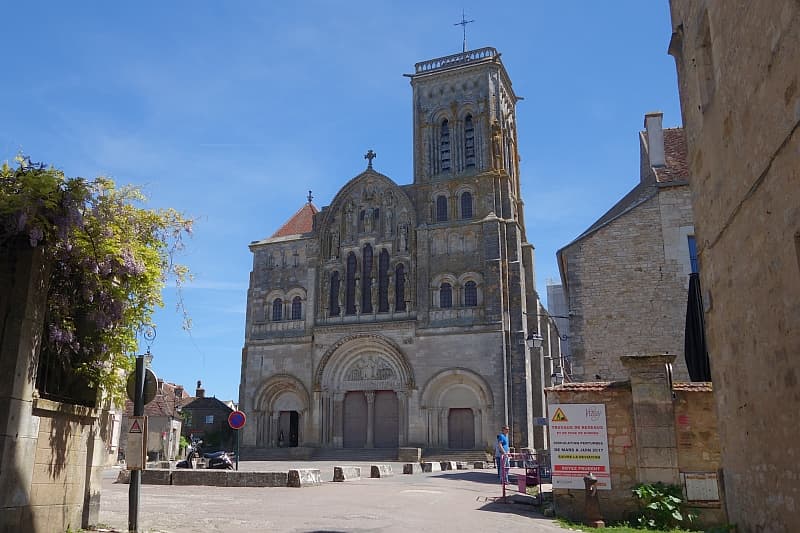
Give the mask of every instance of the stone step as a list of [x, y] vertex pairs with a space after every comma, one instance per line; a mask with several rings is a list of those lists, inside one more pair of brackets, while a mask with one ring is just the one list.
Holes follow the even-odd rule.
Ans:
[[491, 461], [491, 457], [482, 450], [458, 450], [436, 449], [424, 449], [422, 460], [427, 462], [436, 461], [440, 462], [445, 461], [449, 461], [473, 463], [477, 461]]

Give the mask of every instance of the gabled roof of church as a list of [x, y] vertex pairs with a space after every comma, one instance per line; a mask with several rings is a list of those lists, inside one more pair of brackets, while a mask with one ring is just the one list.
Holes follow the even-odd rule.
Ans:
[[270, 238], [283, 237], [307, 233], [313, 231], [313, 218], [315, 214], [319, 212], [317, 208], [312, 203], [308, 202], [274, 233]]

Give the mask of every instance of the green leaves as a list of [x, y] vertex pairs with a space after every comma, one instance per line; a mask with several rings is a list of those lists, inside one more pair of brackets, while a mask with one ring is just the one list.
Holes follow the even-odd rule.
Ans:
[[[68, 178], [59, 170], [30, 162], [29, 158], [18, 156], [15, 169], [5, 164], [0, 169], [0, 247], [17, 246], [43, 246], [52, 266], [43, 348], [56, 356], [57, 362], [118, 399], [123, 394], [124, 376], [132, 366], [132, 356], [137, 346], [136, 334], [144, 326], [150, 324], [154, 310], [163, 305], [162, 291], [167, 281], [173, 280], [178, 288], [191, 277], [187, 266], [175, 262], [175, 256], [184, 246], [183, 239], [191, 234], [193, 220], [173, 209], [151, 210], [139, 206], [146, 199], [138, 188], [130, 186], [117, 187], [113, 180], [103, 176], [90, 181], [79, 178]], [[185, 324], [189, 318], [181, 304]]]
[[639, 501], [640, 512], [636, 519], [638, 526], [667, 530], [680, 525], [685, 521], [691, 523], [696, 516], [692, 513], [683, 513], [681, 509], [683, 503], [681, 487], [676, 485], [667, 485], [659, 482], [654, 484], [641, 484], [632, 489], [633, 494]]

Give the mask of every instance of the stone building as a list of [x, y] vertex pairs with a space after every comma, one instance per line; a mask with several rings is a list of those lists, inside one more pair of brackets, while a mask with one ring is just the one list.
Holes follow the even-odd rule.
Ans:
[[233, 409], [225, 402], [214, 397], [207, 397], [200, 381], [198, 381], [194, 397], [184, 398], [180, 409], [184, 422], [180, 433], [189, 440], [196, 439], [203, 440], [206, 450], [221, 448], [231, 450], [234, 444], [234, 433], [228, 422], [228, 418]]
[[650, 113], [645, 116], [645, 130], [640, 133], [640, 181], [635, 187], [576, 239], [556, 253], [569, 311], [569, 348], [572, 378], [577, 381], [618, 380], [627, 376], [618, 356], [667, 352], [680, 355], [673, 364], [676, 379], [689, 380], [684, 356], [684, 334], [689, 276], [693, 269], [689, 251], [694, 249], [694, 230], [687, 169], [685, 137], [682, 128], [662, 129], [662, 113]]
[[[509, 422], [515, 446], [544, 446], [542, 430], [534, 431], [533, 416], [543, 416], [542, 370], [531, 362], [524, 338], [538, 330], [539, 308], [533, 280], [533, 248], [526, 239], [517, 148], [516, 95], [497, 51], [490, 47], [417, 63], [410, 79], [413, 92], [413, 182], [404, 186], [373, 169], [373, 151], [367, 152], [368, 168], [345, 184], [328, 206], [319, 211], [309, 202], [270, 238], [252, 242], [253, 263], [248, 294], [246, 336], [242, 357], [240, 408], [248, 414], [242, 445], [251, 448], [277, 448], [281, 434], [292, 446], [334, 448], [393, 448], [409, 446], [443, 449], [482, 449], [492, 446], [500, 424]], [[539, 412], [533, 412], [532, 389], [539, 390]]]
[[736, 3], [689, 0], [670, 0], [673, 33], [669, 49], [676, 62], [683, 119], [686, 131], [708, 348], [720, 425], [723, 470], [729, 520], [741, 531], [785, 532], [800, 531], [797, 443], [800, 439], [797, 418], [800, 402], [797, 359], [800, 352], [800, 163], [800, 4], [795, 0], [758, 0]]
[[[159, 378], [157, 382], [156, 394], [153, 400], [144, 406], [144, 414], [147, 418], [147, 456], [153, 460], [171, 460], [178, 457], [181, 432], [182, 420], [180, 409], [182, 403], [189, 399], [189, 395], [185, 391], [183, 386], [174, 384]], [[122, 427], [129, 427], [129, 421], [134, 412], [134, 404], [131, 400], [126, 398], [122, 420]], [[119, 445], [124, 457], [126, 443], [124, 438]]]

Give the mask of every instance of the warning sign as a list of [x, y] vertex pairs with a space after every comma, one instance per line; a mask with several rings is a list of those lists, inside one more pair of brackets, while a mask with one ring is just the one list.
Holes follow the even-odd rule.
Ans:
[[547, 408], [553, 412], [550, 424], [550, 448], [552, 467], [552, 478], [553, 488], [584, 489], [583, 477], [591, 473], [598, 478], [597, 488], [601, 490], [610, 490], [611, 486], [605, 404], [550, 404]]
[[126, 463], [127, 470], [144, 470], [146, 466], [146, 447], [147, 419], [142, 415], [137, 417], [131, 417], [127, 425], [128, 429], [127, 436], [127, 446], [125, 455]]
[[568, 419], [561, 408], [557, 408], [553, 416], [552, 421], [557, 422], [566, 422], [569, 420]]

